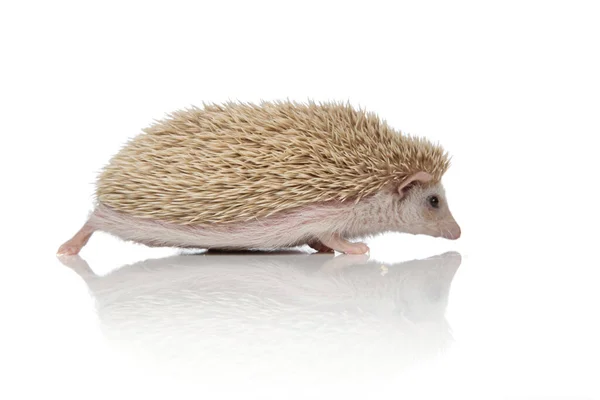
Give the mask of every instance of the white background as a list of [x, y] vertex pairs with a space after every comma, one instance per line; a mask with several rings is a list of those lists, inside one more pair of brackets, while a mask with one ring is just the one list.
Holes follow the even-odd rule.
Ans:
[[[242, 399], [282, 391], [302, 397], [487, 398], [599, 398], [598, 260], [598, 136], [600, 132], [600, 15], [593, 1], [411, 2], [230, 2], [45, 2], [23, 1], [0, 4], [0, 108], [3, 259], [0, 283], [2, 399], [57, 395], [63, 398], [220, 397], [239, 391]], [[206, 257], [180, 269], [168, 267], [158, 281], [143, 272], [129, 274], [118, 284], [109, 280], [94, 295], [75, 271], [62, 265], [54, 255], [59, 245], [80, 228], [90, 210], [95, 175], [126, 140], [169, 111], [201, 102], [282, 100], [345, 100], [376, 112], [397, 129], [439, 141], [454, 157], [444, 181], [452, 210], [464, 233], [459, 242], [389, 233], [369, 240], [372, 262], [389, 264], [433, 256], [449, 250], [461, 253], [462, 261], [452, 280], [445, 314], [454, 342], [434, 357], [423, 357], [430, 342], [390, 322], [384, 297], [369, 296], [368, 274], [354, 287], [378, 313], [364, 318], [351, 313], [342, 325], [340, 314], [321, 305], [348, 287], [324, 274], [312, 279], [294, 277], [286, 261], [274, 261], [250, 273], [251, 256], [227, 266]], [[104, 276], [124, 265], [176, 254], [172, 249], [149, 249], [97, 233], [80, 254], [96, 275]], [[264, 277], [275, 274], [277, 291], [257, 297], [254, 307], [245, 309], [240, 302]], [[423, 280], [413, 279], [402, 294], [413, 300], [415, 312], [431, 316], [427, 301], [419, 301]], [[272, 366], [272, 375], [245, 386], [236, 380], [257, 365]], [[293, 360], [302, 351], [310, 368], [289, 372], [272, 360]], [[231, 295], [215, 306], [203, 285], [208, 280]], [[255, 323], [256, 341], [239, 332], [241, 311]], [[114, 307], [97, 313], [95, 296], [112, 299]], [[212, 352], [222, 338], [247, 340]], [[264, 314], [277, 309], [278, 320], [265, 320]], [[303, 330], [312, 339], [300, 350]], [[301, 300], [304, 307], [276, 309]], [[133, 348], [140, 350], [130, 363], [125, 361]], [[172, 363], [165, 363], [156, 352], [166, 352]], [[312, 258], [309, 264], [319, 268], [323, 258]], [[225, 369], [211, 369], [217, 356]], [[192, 299], [203, 293], [201, 307]], [[130, 295], [132, 303], [119, 303]], [[201, 323], [196, 311], [204, 310]]]

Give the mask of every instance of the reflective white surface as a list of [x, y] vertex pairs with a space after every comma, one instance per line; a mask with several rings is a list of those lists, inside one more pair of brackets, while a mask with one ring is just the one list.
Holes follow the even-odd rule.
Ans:
[[[170, 396], [181, 398], [337, 398], [360, 399], [376, 395], [380, 398], [442, 398], [579, 399], [598, 398], [598, 345], [596, 268], [587, 258], [562, 258], [561, 253], [544, 253], [530, 256], [514, 247], [513, 257], [508, 251], [486, 256], [476, 250], [465, 256], [452, 250], [428, 257], [382, 262], [375, 257], [311, 254], [305, 249], [274, 253], [215, 253], [175, 254], [161, 250], [149, 251], [102, 236], [88, 253], [97, 265], [77, 256], [41, 266], [21, 264], [22, 289], [4, 283], [8, 315], [4, 359], [10, 362], [11, 379], [5, 387], [27, 395], [62, 394], [63, 398], [162, 398]], [[157, 257], [113, 266], [105, 251], [123, 253], [123, 248]], [[389, 236], [370, 241], [374, 250], [384, 243], [389, 249]]]
[[405, 369], [436, 357], [450, 346], [452, 337], [445, 313], [451, 282], [462, 258], [456, 252], [435, 257], [391, 265], [368, 261], [368, 257], [294, 253], [277, 255], [186, 255], [146, 261], [123, 267], [104, 276], [97, 276], [81, 258], [67, 260], [68, 264], [83, 280], [92, 294], [103, 333], [111, 347], [123, 350], [144, 366], [206, 382], [269, 382], [276, 381], [307, 385], [320, 382], [332, 384], [365, 380], [384, 383], [396, 377]]

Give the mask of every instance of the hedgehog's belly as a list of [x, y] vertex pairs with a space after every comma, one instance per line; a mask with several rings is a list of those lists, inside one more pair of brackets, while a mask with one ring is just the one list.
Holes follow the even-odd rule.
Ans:
[[304, 244], [331, 228], [331, 212], [323, 208], [313, 208], [279, 215], [275, 217], [249, 223], [238, 223], [216, 226], [186, 226], [133, 217], [100, 204], [90, 218], [90, 226], [95, 230], [107, 232], [124, 240], [136, 242], [151, 246], [162, 246], [188, 248], [211, 248], [234, 249], [262, 248], [271, 249], [294, 246]]

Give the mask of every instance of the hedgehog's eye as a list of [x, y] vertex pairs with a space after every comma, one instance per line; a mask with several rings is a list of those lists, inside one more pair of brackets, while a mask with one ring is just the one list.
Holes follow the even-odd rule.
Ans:
[[428, 202], [431, 206], [431, 207], [435, 208], [439, 208], [439, 199], [437, 196], [433, 195], [431, 196], [429, 196], [427, 200], [428, 200]]

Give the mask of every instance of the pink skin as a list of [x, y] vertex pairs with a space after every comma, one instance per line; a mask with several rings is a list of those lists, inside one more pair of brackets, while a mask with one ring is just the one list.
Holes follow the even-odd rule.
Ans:
[[95, 230], [95, 229], [91, 227], [89, 223], [86, 223], [73, 237], [62, 245], [60, 247], [57, 253], [59, 255], [74, 255], [79, 253], [79, 252], [87, 243]]
[[[242, 249], [265, 249], [270, 250], [307, 244], [318, 252], [330, 252], [335, 251], [348, 254], [364, 254], [370, 251], [365, 243], [352, 243], [348, 239], [374, 235], [388, 231], [422, 234], [455, 240], [461, 236], [460, 228], [449, 211], [441, 183], [430, 183], [432, 177], [425, 173], [420, 172], [407, 179], [402, 185], [385, 189], [375, 195], [357, 202], [333, 202], [308, 206], [255, 221], [216, 226], [203, 225], [183, 226], [132, 217], [100, 204], [94, 211], [87, 222], [76, 235], [60, 247], [58, 255], [77, 255], [95, 230], [111, 233], [121, 239], [153, 246], [166, 246], [183, 248]], [[433, 208], [427, 201], [433, 194], [439, 198], [439, 208]]]

